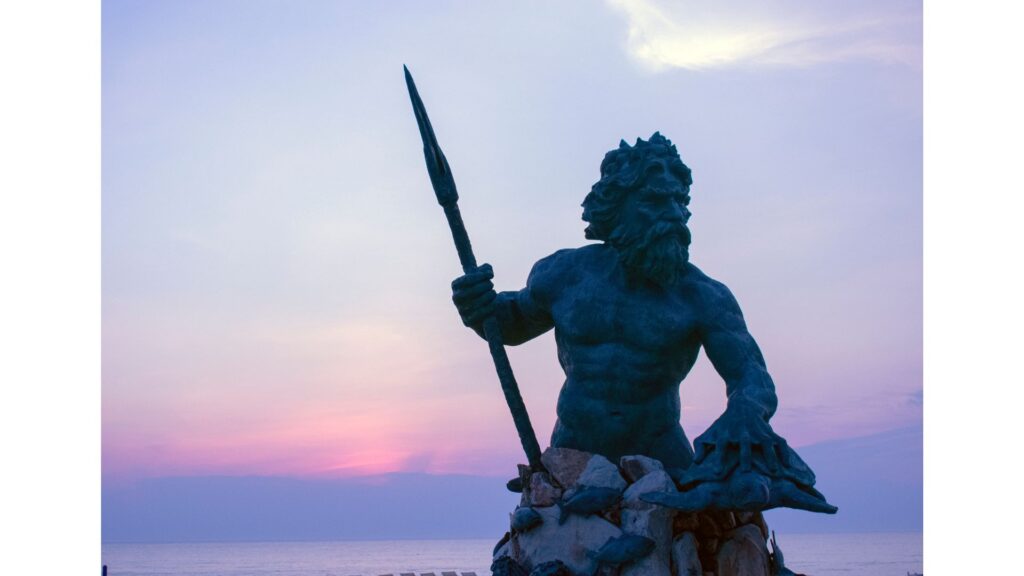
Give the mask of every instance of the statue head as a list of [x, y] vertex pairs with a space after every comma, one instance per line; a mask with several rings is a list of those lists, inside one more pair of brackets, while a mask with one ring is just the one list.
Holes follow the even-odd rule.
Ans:
[[583, 220], [589, 223], [585, 231], [586, 238], [601, 240], [617, 249], [624, 265], [630, 272], [663, 285], [671, 284], [686, 266], [691, 235], [686, 225], [689, 215], [689, 191], [692, 181], [690, 169], [682, 162], [674, 145], [657, 131], [647, 142], [638, 138], [634, 147], [622, 141], [618, 148], [607, 153], [601, 165], [601, 179], [595, 183], [583, 203]]

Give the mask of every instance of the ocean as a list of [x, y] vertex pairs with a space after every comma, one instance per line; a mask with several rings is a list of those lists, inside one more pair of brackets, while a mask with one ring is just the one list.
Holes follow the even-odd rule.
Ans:
[[[407, 572], [474, 572], [479, 576], [489, 575], [489, 561], [495, 540], [395, 540], [379, 541], [201, 543], [105, 543], [102, 547], [102, 560], [111, 576], [374, 576]], [[840, 575], [869, 576], [905, 576], [907, 572], [922, 572], [922, 533], [807, 534], [776, 534], [777, 540], [790, 569], [811, 576]]]

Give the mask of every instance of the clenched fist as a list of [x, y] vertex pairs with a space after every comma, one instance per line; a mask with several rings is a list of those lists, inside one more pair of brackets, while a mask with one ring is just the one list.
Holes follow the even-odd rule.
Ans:
[[463, 322], [467, 327], [476, 328], [488, 317], [494, 313], [494, 303], [497, 296], [492, 283], [493, 273], [492, 267], [488, 264], [483, 264], [475, 270], [456, 279], [452, 283], [453, 300]]

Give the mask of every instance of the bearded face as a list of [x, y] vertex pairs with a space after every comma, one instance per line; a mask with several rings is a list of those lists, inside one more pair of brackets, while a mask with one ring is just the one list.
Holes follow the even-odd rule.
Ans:
[[691, 236], [686, 223], [689, 217], [689, 211], [684, 204], [688, 199], [680, 186], [647, 185], [629, 195], [619, 212], [618, 223], [608, 236], [607, 242], [617, 250], [621, 261], [630, 275], [665, 286], [671, 286], [683, 272], [688, 261]]
[[616, 249], [628, 274], [632, 277], [666, 286], [671, 286], [685, 270], [689, 255], [690, 233], [686, 225], [690, 215], [688, 208], [690, 186], [693, 182], [690, 170], [681, 160], [674, 146], [659, 133], [655, 133], [648, 142], [638, 138], [635, 147], [621, 142], [619, 148], [606, 154], [601, 166], [601, 180], [595, 184], [583, 202], [583, 220], [589, 223], [584, 233], [588, 239], [602, 240]]

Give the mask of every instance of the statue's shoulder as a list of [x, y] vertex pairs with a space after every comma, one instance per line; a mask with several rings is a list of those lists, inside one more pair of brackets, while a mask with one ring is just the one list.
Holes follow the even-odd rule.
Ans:
[[687, 262], [687, 272], [683, 277], [682, 287], [688, 298], [698, 304], [701, 309], [712, 312], [733, 301], [733, 296], [725, 284], [709, 276], [693, 264]]
[[582, 268], [592, 267], [599, 264], [610, 257], [614, 257], [613, 250], [602, 244], [589, 244], [581, 247], [561, 249], [539, 260], [535, 265], [531, 274], [558, 275], [571, 274]]
[[603, 266], [608, 262], [614, 262], [615, 256], [613, 249], [602, 244], [591, 244], [580, 247], [561, 249], [539, 260], [533, 267], [528, 282], [531, 287], [538, 289], [553, 288], [570, 284], [587, 272]]

